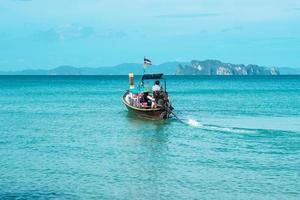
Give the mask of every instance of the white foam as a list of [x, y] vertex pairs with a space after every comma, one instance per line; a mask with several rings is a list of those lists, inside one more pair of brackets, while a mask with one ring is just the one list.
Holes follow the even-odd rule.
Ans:
[[186, 124], [188, 124], [190, 126], [198, 128], [201, 128], [205, 130], [216, 131], [228, 132], [233, 133], [254, 133], [257, 131], [245, 129], [241, 129], [229, 127], [225, 127], [213, 125], [204, 125], [202, 124], [198, 121], [194, 119], [190, 118], [186, 120]]
[[188, 119], [187, 124], [194, 127], [202, 127], [203, 125], [201, 123], [194, 119]]
[[204, 130], [215, 131], [227, 132], [232, 133], [256, 133], [256, 131], [254, 130], [247, 129], [241, 128], [225, 127], [217, 125], [206, 124], [202, 124], [198, 121], [195, 119], [189, 118], [185, 118], [187, 119], [183, 120], [186, 124], [193, 127], [200, 128]]

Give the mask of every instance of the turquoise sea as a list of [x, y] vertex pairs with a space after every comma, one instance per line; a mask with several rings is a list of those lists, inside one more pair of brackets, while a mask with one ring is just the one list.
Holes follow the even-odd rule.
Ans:
[[169, 93], [178, 116], [183, 119], [185, 124], [173, 119], [165, 121], [148, 121], [130, 116], [121, 101], [122, 94], [128, 87], [128, 76], [0, 76], [0, 199], [300, 199], [300, 76], [213, 77], [193, 76], [167, 76]]

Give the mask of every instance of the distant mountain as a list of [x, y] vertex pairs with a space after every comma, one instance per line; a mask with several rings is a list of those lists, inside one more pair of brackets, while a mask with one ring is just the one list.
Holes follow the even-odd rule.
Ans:
[[[168, 62], [158, 65], [152, 65], [147, 68], [147, 73], [163, 73], [167, 75], [268, 75], [291, 74], [300, 74], [300, 69], [288, 68], [277, 68], [273, 67], [271, 68], [254, 65], [234, 64], [228, 63], [224, 63], [220, 61], [216, 60], [206, 60], [202, 61], [194, 60], [190, 62]], [[1, 72], [0, 70], [0, 75], [126, 75], [130, 72], [133, 72], [135, 74], [142, 74], [143, 71], [142, 64], [132, 63], [125, 63], [110, 67], [102, 67], [94, 68], [84, 67], [62, 66], [53, 69], [47, 70], [25, 70], [19, 71]]]
[[208, 60], [200, 61], [194, 60], [189, 63], [190, 64], [184, 65], [179, 65], [176, 70], [176, 75], [278, 75], [280, 74], [278, 69], [274, 67], [270, 68], [260, 66], [256, 65], [250, 65], [238, 64], [224, 63], [220, 61], [216, 60]]
[[[32, 69], [19, 71], [1, 72], [0, 70], [0, 75], [126, 75], [130, 72], [134, 73], [135, 74], [141, 74], [143, 73], [143, 69], [142, 64], [132, 63], [125, 63], [110, 67], [102, 67], [94, 68], [84, 67], [62, 66], [53, 69], [47, 70], [30, 70]], [[172, 75], [176, 74], [175, 73], [176, 67], [181, 63], [177, 62], [168, 62], [158, 65], [152, 65], [147, 68], [147, 73], [162, 73]]]

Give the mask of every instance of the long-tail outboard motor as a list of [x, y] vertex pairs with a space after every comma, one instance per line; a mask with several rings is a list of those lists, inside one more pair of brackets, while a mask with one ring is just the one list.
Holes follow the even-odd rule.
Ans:
[[163, 108], [164, 110], [161, 114], [160, 118], [162, 119], [166, 119], [169, 118], [172, 112], [173, 108], [170, 103], [169, 99], [166, 93], [167, 92], [159, 91], [161, 92], [157, 92], [154, 94], [156, 101], [156, 102], [158, 105], [158, 106]]

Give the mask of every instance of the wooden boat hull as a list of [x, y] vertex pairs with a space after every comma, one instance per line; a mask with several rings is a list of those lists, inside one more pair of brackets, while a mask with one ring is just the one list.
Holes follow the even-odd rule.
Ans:
[[122, 100], [123, 104], [126, 106], [129, 112], [139, 117], [154, 120], [159, 120], [164, 119], [167, 113], [165, 110], [166, 109], [158, 108], [150, 109], [152, 108], [139, 108], [132, 106], [127, 102], [126, 102], [125, 98], [128, 93], [127, 92], [123, 95]]

